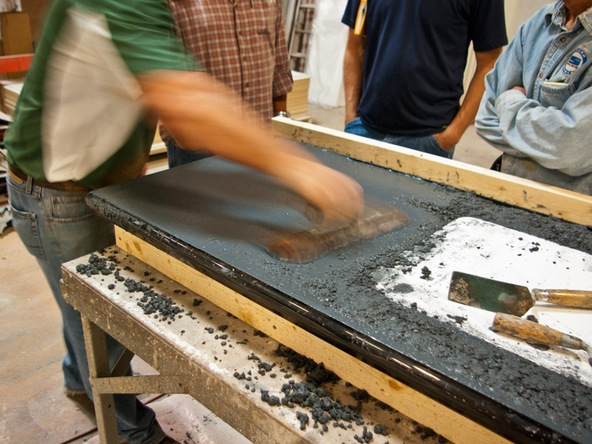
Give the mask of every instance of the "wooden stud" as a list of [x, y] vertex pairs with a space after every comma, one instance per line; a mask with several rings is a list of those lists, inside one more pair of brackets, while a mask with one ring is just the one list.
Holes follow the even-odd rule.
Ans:
[[582, 194], [487, 169], [462, 162], [451, 160], [359, 136], [354, 135], [304, 122], [299, 122], [281, 117], [277, 117], [272, 120], [272, 127], [276, 135], [299, 142], [327, 149], [352, 158], [438, 183], [448, 185], [461, 190], [470, 191], [482, 196], [511, 205], [583, 225], [592, 226], [592, 196]]

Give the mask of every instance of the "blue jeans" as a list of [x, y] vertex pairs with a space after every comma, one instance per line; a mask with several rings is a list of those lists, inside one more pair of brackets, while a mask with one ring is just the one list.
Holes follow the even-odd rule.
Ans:
[[[64, 338], [67, 352], [62, 365], [66, 387], [76, 390], [84, 390], [92, 400], [92, 393], [89, 380], [89, 371], [80, 314], [62, 298], [60, 288], [61, 264], [114, 244], [115, 240], [112, 224], [96, 215], [87, 207], [85, 201], [86, 193], [55, 190], [32, 185], [31, 180], [23, 181], [8, 174], [7, 181], [9, 198], [11, 206], [13, 227], [28, 250], [37, 260], [49, 284], [61, 312]], [[165, 435], [156, 420], [154, 412], [142, 404], [134, 395], [115, 395], [115, 407], [120, 437], [132, 443], [153, 444], [160, 442]], [[124, 349], [122, 345], [108, 336], [108, 350], [110, 362], [114, 365]], [[131, 375], [131, 368], [127, 368], [126, 375]]]
[[449, 151], [444, 150], [437, 141], [434, 135], [426, 136], [400, 136], [387, 134], [371, 129], [364, 125], [359, 117], [345, 125], [345, 132], [352, 134], [370, 138], [381, 141], [427, 153], [447, 158], [452, 159], [454, 152], [454, 147]]
[[168, 162], [169, 168], [186, 164], [193, 161], [200, 160], [206, 158], [211, 156], [203, 151], [199, 151], [185, 150], [178, 146], [175, 141], [172, 139], [166, 142], [168, 157]]

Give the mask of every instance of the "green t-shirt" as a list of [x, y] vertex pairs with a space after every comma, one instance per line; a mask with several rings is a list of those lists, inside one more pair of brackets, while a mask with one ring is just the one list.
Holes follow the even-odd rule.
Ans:
[[173, 22], [166, 0], [55, 0], [47, 17], [44, 31], [22, 90], [12, 123], [5, 139], [9, 162], [36, 179], [53, 182], [72, 180], [96, 187], [133, 178], [147, 159], [154, 136], [156, 120], [148, 117], [138, 98], [142, 95], [135, 75], [156, 70], [197, 70], [196, 62], [187, 55], [175, 34]]

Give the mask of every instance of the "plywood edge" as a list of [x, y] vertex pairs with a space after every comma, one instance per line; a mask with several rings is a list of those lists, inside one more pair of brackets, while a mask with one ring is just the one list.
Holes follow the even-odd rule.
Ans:
[[582, 194], [506, 174], [493, 171], [466, 163], [442, 158], [410, 149], [389, 144], [304, 122], [297, 122], [286, 118], [279, 117], [272, 119], [272, 127], [275, 134], [295, 141], [327, 149], [352, 158], [407, 174], [467, 191], [511, 205], [583, 225], [592, 226], [592, 197]]
[[454, 442], [508, 443], [508, 441], [492, 431], [357, 359], [232, 290], [121, 228], [116, 226], [116, 245], [123, 250], [163, 273], [223, 309], [284, 345], [303, 355], [320, 363], [346, 381], [361, 389], [364, 389], [374, 397]]

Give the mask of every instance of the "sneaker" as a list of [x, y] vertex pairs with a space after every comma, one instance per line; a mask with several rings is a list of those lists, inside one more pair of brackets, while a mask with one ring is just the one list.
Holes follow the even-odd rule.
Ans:
[[67, 397], [73, 399], [83, 397], [87, 397], [87, 394], [85, 390], [77, 389], [73, 389], [66, 386], [64, 388], [64, 392]]

